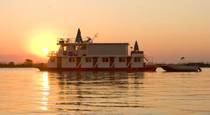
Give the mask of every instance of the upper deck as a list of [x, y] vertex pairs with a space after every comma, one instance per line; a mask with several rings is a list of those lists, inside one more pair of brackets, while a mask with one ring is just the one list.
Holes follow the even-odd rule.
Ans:
[[[130, 53], [128, 52], [129, 48], [129, 44], [127, 43], [93, 43], [93, 39], [89, 37], [88, 36], [85, 40], [83, 39], [82, 38], [80, 30], [78, 29], [77, 35], [75, 39], [75, 42], [71, 42], [73, 41], [69, 39], [63, 39], [63, 38], [59, 40], [57, 44], [61, 46], [60, 47], [57, 53], [59, 57], [60, 56], [90, 56], [94, 57], [107, 56], [113, 57], [120, 56], [129, 56]], [[139, 52], [139, 50], [138, 47], [134, 48], [134, 49], [131, 55], [136, 53], [143, 54], [143, 52]], [[135, 44], [135, 46], [138, 46], [138, 44]]]

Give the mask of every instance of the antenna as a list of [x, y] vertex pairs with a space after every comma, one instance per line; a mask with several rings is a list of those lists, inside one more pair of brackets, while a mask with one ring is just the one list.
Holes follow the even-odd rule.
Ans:
[[97, 33], [93, 36], [92, 40], [93, 40], [98, 37], [98, 33]]
[[85, 38], [87, 38], [86, 42], [87, 42], [93, 43], [93, 40], [98, 37], [98, 33], [97, 33], [92, 37], [88, 36]]

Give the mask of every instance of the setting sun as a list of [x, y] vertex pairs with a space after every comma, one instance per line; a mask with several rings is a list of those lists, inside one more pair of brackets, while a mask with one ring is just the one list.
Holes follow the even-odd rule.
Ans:
[[57, 43], [57, 36], [52, 32], [43, 32], [45, 31], [41, 32], [35, 33], [31, 39], [29, 46], [30, 52], [33, 54], [43, 58], [47, 57], [47, 54], [51, 51], [55, 51], [57, 48], [56, 41]]
[[49, 49], [47, 48], [43, 48], [43, 50], [42, 50], [45, 55], [47, 56], [49, 52]]

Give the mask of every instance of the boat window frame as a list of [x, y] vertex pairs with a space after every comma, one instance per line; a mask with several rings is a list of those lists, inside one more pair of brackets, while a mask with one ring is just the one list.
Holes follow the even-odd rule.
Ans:
[[134, 62], [141, 62], [141, 57], [134, 57]]
[[109, 58], [107, 57], [103, 57], [102, 60], [103, 63], [108, 63], [109, 62]]
[[73, 57], [69, 57], [69, 61], [70, 63], [74, 63], [75, 62], [75, 58]]
[[91, 63], [92, 62], [92, 58], [90, 57], [85, 57], [85, 62], [87, 63]]
[[124, 57], [119, 57], [119, 59], [118, 59], [120, 63], [122, 63], [126, 62], [126, 58]]
[[50, 62], [55, 62], [56, 58], [54, 57], [50, 57], [49, 61], [50, 59]]

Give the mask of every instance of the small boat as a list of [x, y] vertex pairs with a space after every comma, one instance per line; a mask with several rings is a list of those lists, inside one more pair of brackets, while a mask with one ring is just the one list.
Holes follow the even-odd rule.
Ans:
[[203, 70], [198, 66], [192, 66], [188, 65], [176, 64], [171, 64], [167, 65], [161, 65], [160, 67], [164, 69], [165, 71], [170, 72], [200, 72]]

